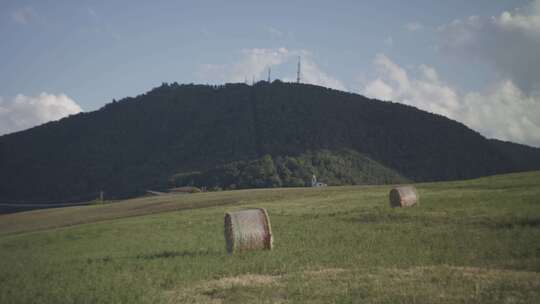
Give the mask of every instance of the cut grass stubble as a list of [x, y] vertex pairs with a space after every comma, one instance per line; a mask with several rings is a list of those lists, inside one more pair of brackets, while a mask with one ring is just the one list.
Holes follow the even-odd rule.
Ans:
[[[460, 182], [423, 184], [417, 186], [423, 205], [404, 209], [391, 209], [388, 205], [388, 187], [331, 187], [324, 189], [297, 189], [236, 191], [211, 194], [196, 194], [177, 205], [211, 201], [217, 205], [104, 221], [50, 230], [51, 223], [35, 223], [35, 213], [32, 223], [18, 231], [0, 229], [0, 276], [0, 303], [236, 303], [240, 302], [285, 303], [307, 302], [319, 303], [534, 303], [540, 296], [540, 173], [536, 172]], [[266, 207], [271, 219], [275, 243], [274, 251], [255, 251], [231, 256], [226, 253], [223, 235], [223, 214], [227, 211]], [[74, 211], [59, 210], [49, 218], [70, 217]], [[234, 205], [219, 205], [220, 196]], [[115, 217], [122, 217], [121, 207], [115, 207]], [[18, 218], [23, 224], [25, 214], [19, 214]], [[146, 208], [159, 201], [152, 199]], [[126, 211], [134, 206], [126, 202]], [[84, 215], [84, 209], [76, 209]]]

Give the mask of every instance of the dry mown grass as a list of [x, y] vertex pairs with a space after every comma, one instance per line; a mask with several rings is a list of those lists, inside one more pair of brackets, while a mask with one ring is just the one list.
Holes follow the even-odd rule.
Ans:
[[[369, 269], [320, 268], [291, 274], [273, 275], [247, 274], [201, 282], [187, 288], [181, 288], [163, 293], [167, 303], [234, 303], [235, 294], [241, 294], [259, 303], [289, 303], [296, 302], [294, 296], [288, 295], [297, 288], [308, 289], [315, 296], [323, 291], [324, 295], [321, 299], [313, 298], [309, 303], [325, 303], [325, 299], [339, 298], [342, 294], [358, 294], [359, 303], [393, 303], [390, 299], [409, 298], [411, 302], [424, 303], [475, 303], [489, 297], [496, 303], [534, 303], [535, 297], [540, 295], [540, 273], [523, 271], [442, 265], [444, 266], [421, 266], [405, 268], [386, 268], [380, 267]], [[527, 294], [520, 293], [500, 295], [498, 290], [500, 283], [510, 279], [538, 291]]]
[[166, 301], [170, 303], [223, 303], [223, 299], [215, 296], [218, 292], [229, 290], [236, 287], [253, 287], [262, 286], [267, 287], [280, 285], [281, 283], [282, 276], [276, 275], [245, 274], [231, 277], [226, 277], [219, 279], [206, 281], [188, 288], [179, 288], [178, 290], [168, 291], [165, 292]]

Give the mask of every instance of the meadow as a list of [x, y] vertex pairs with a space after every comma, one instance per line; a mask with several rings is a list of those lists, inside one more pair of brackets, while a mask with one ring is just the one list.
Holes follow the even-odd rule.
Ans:
[[[42, 210], [0, 216], [0, 303], [540, 303], [540, 171], [489, 177], [466, 181], [416, 184], [420, 197], [420, 205], [409, 208], [390, 208], [388, 202], [389, 186], [361, 186], [244, 190], [140, 198], [112, 204]], [[268, 210], [274, 235], [274, 250], [227, 255], [223, 234], [223, 216], [225, 212], [263, 206]]]

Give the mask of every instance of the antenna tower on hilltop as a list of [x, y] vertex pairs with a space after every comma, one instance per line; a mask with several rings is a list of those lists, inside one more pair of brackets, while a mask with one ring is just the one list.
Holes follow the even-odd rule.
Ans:
[[300, 83], [301, 75], [301, 58], [299, 55], [298, 57], [297, 74], [297, 83]]
[[271, 67], [269, 67], [268, 70], [268, 79], [267, 80], [269, 84], [271, 81]]

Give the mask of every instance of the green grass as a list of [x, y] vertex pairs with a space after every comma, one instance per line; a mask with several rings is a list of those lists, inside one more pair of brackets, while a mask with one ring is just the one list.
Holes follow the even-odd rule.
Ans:
[[[388, 202], [389, 186], [367, 187], [342, 187], [235, 191], [138, 199], [110, 205], [66, 208], [0, 216], [0, 303], [310, 303], [538, 303], [540, 296], [540, 171], [458, 182], [418, 184], [421, 206], [403, 209], [390, 209]], [[274, 251], [260, 251], [231, 256], [226, 254], [223, 236], [223, 212], [251, 207], [266, 207], [269, 213], [275, 238]]]

